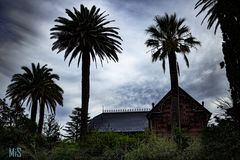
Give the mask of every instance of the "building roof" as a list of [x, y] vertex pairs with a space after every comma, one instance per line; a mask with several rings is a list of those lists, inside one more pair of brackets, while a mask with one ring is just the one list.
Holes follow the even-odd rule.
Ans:
[[[155, 106], [155, 107], [150, 110], [149, 109], [145, 110], [144, 109], [130, 110], [118, 110], [120, 111], [112, 110], [107, 110], [90, 120], [89, 129], [95, 131], [104, 132], [108, 131], [119, 132], [125, 132], [129, 133], [134, 132], [141, 132], [148, 128], [148, 118], [150, 118], [151, 114], [157, 110], [166, 100], [170, 95], [171, 97], [171, 91], [169, 91]], [[186, 95], [192, 102], [198, 106], [207, 113], [208, 113], [210, 118], [211, 113], [202, 105], [186, 92], [181, 88], [179, 86], [179, 93]]]
[[[190, 95], [180, 87], [179, 88], [179, 93], [181, 93], [189, 97], [191, 101], [192, 101], [198, 106], [199, 106], [210, 115], [209, 118], [211, 115], [212, 113], [208, 110], [201, 104]], [[150, 112], [148, 112], [147, 117], [148, 118], [150, 118], [151, 114], [161, 106], [171, 94], [171, 89], [160, 101], [156, 104]]]
[[137, 111], [135, 112], [109, 112], [103, 113], [93, 118], [90, 122], [89, 128], [96, 131], [104, 132], [108, 131], [119, 132], [139, 132], [144, 131], [145, 128], [148, 128], [148, 120], [146, 116], [149, 111]]

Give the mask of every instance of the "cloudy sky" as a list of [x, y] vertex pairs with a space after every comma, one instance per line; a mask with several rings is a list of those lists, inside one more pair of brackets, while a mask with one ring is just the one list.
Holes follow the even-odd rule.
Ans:
[[190, 64], [190, 68], [186, 67], [184, 60], [182, 56], [178, 56], [178, 61], [180, 65], [181, 75], [179, 79], [179, 85], [199, 102], [204, 101], [207, 109], [214, 113], [218, 112], [215, 104], [216, 98], [228, 96], [228, 85], [224, 69], [220, 69], [219, 64], [223, 59], [221, 48], [221, 35], [219, 31], [215, 36], [212, 30], [206, 30], [206, 24], [201, 25], [202, 16], [195, 17], [198, 10], [194, 10], [194, 4], [198, 1], [194, 0], [128, 0], [123, 1], [115, 0], [18, 0], [14, 1], [2, 0], [0, 2], [0, 78], [0, 98], [5, 97], [5, 92], [13, 74], [17, 73], [21, 73], [21, 66], [30, 66], [31, 63], [49, 64], [47, 66], [53, 68], [53, 72], [60, 76], [60, 81], [56, 82], [64, 89], [64, 106], [57, 109], [57, 119], [63, 126], [69, 119], [68, 117], [74, 107], [80, 106], [81, 88], [81, 68], [77, 68], [77, 63], [72, 63], [70, 67], [68, 65], [68, 59], [64, 62], [63, 54], [57, 54], [50, 49], [54, 40], [50, 40], [50, 29], [55, 25], [54, 21], [58, 16], [67, 17], [65, 9], [79, 8], [81, 3], [88, 7], [95, 5], [108, 14], [108, 20], [117, 20], [111, 24], [120, 28], [119, 33], [123, 40], [122, 43], [123, 52], [119, 55], [119, 63], [107, 62], [103, 62], [103, 67], [99, 64], [97, 69], [94, 64], [91, 67], [91, 84], [89, 112], [91, 117], [101, 113], [103, 105], [105, 109], [144, 108], [150, 108], [152, 102], [157, 103], [170, 89], [168, 66], [165, 75], [163, 71], [161, 62], [152, 63], [151, 60], [150, 48], [147, 48], [144, 43], [148, 37], [145, 30], [148, 26], [154, 23], [153, 19], [155, 15], [164, 15], [164, 13], [177, 13], [177, 16], [187, 18], [185, 24], [191, 28], [192, 35], [202, 42], [202, 46], [192, 50], [188, 56]]

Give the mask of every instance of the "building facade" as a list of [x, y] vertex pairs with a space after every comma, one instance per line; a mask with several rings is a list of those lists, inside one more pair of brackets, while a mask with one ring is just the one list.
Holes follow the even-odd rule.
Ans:
[[[142, 109], [134, 110], [117, 110], [107, 111], [93, 118], [90, 122], [89, 126], [90, 130], [104, 132], [109, 131], [127, 133], [131, 133], [142, 132], [146, 129], [150, 129], [159, 135], [166, 136], [170, 135], [171, 131], [171, 89], [159, 102], [150, 109], [146, 110]], [[198, 102], [186, 92], [181, 88], [179, 86], [179, 95], [180, 125], [184, 132], [191, 135], [199, 135], [203, 129], [203, 128], [207, 126], [209, 120], [211, 115], [211, 113], [205, 108], [203, 103], [201, 104]]]
[[[211, 116], [211, 112], [210, 112], [204, 107], [204, 103], [201, 104], [198, 102], [186, 92], [181, 88], [179, 86], [179, 95], [180, 125], [184, 132], [189, 134], [192, 135], [196, 135], [200, 134], [204, 127], [206, 127]], [[171, 132], [171, 91], [169, 91], [153, 108], [147, 115], [148, 120], [149, 124], [149, 128], [155, 132], [160, 135], [169, 135]]]

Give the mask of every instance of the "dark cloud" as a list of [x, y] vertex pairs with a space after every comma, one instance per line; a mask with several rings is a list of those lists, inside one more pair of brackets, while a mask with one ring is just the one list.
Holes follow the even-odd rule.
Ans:
[[[190, 92], [196, 97], [200, 98], [198, 99], [214, 98], [212, 99], [226, 95], [226, 90], [228, 87], [227, 85], [224, 71], [221, 70], [219, 66], [219, 68], [214, 67], [204, 71], [199, 69], [197, 72], [191, 74], [193, 75], [187, 79], [186, 78], [185, 88]], [[210, 67], [211, 67], [211, 65], [207, 65]]]
[[0, 38], [1, 43], [7, 41], [5, 40], [9, 40], [13, 42], [17, 42], [21, 41], [26, 37], [23, 35], [27, 34], [36, 35], [36, 31], [34, 27], [32, 27], [33, 22], [34, 24], [34, 20], [38, 15], [39, 17], [39, 9], [37, 5], [34, 0], [33, 1], [25, 0], [21, 0], [17, 2], [15, 1], [1, 0], [0, 3], [0, 11], [1, 19], [0, 17], [1, 29], [1, 40]]
[[129, 83], [119, 87], [117, 89], [115, 92], [117, 96], [115, 100], [116, 100], [116, 107], [134, 107], [138, 108], [145, 107], [151, 107], [151, 104], [154, 103], [156, 104], [168, 91], [170, 89], [166, 86], [161, 86], [161, 84], [159, 81], [155, 80], [156, 81], [146, 81], [139, 83]]
[[37, 5], [32, 1], [26, 0], [22, 0], [17, 2], [15, 1], [1, 0], [0, 3], [0, 31], [1, 34], [0, 39], [0, 65], [1, 63], [0, 72], [5, 75], [9, 76], [16, 70], [18, 62], [25, 58], [24, 53], [19, 53], [22, 46], [24, 46], [24, 42], [27, 41], [28, 36], [37, 36], [37, 32], [34, 26], [34, 19], [39, 15]]
[[[97, 71], [93, 63], [91, 71], [91, 91], [90, 104], [95, 115], [99, 113], [99, 106], [103, 105], [109, 107], [109, 109], [116, 107], [151, 107], [152, 102], [156, 103], [170, 90], [170, 81], [167, 65], [165, 74], [163, 73], [161, 62], [151, 64], [151, 54], [146, 54], [147, 50], [144, 44], [147, 37], [144, 31], [149, 25], [153, 24], [153, 19], [156, 14], [162, 15], [165, 12], [172, 13], [176, 11], [179, 17], [187, 17], [187, 22], [193, 31], [194, 35], [204, 42], [199, 52], [202, 53], [189, 59], [190, 63], [190, 68], [186, 70], [185, 64], [180, 65], [181, 69], [180, 86], [197, 100], [211, 99], [215, 99], [215, 97], [222, 96], [228, 87], [224, 70], [220, 70], [218, 64], [222, 60], [221, 53], [216, 54], [220, 47], [215, 44], [219, 43], [221, 46], [221, 41], [216, 41], [216, 37], [211, 36], [204, 26], [200, 26], [200, 19], [196, 19], [193, 12], [194, 2], [190, 0], [181, 1], [157, 0], [153, 1], [135, 0], [123, 1], [115, 0], [111, 1], [63, 0], [19, 0], [15, 1], [9, 0], [0, 0], [0, 34], [0, 80], [2, 95], [8, 80], [9, 80], [13, 74], [21, 72], [20, 67], [24, 65], [29, 66], [33, 62], [41, 62], [41, 64], [49, 64], [49, 67], [53, 68], [53, 72], [58, 74], [61, 78], [59, 83], [64, 90], [64, 107], [57, 109], [57, 116], [64, 121], [68, 116], [76, 105], [80, 104], [81, 88], [81, 67], [76, 69], [75, 61], [69, 68], [67, 65], [69, 60], [63, 61], [63, 55], [57, 55], [51, 51], [51, 42], [49, 39], [49, 30], [54, 24], [54, 19], [59, 16], [67, 16], [64, 12], [65, 7], [71, 9], [74, 5], [77, 9], [82, 2], [86, 6], [90, 6], [95, 5], [110, 14], [111, 18], [116, 20], [113, 25], [120, 27], [121, 35], [123, 39], [123, 54], [121, 54], [119, 63], [113, 65], [104, 63], [103, 69], [98, 65]], [[181, 64], [182, 59], [178, 59]], [[179, 1], [179, 5], [175, 4]]]
[[171, 1], [167, 0], [150, 1], [142, 0], [134, 0], [122, 1], [116, 0], [114, 1], [108, 1], [108, 3], [112, 5], [113, 8], [117, 11], [124, 11], [128, 16], [137, 17], [140, 19], [142, 19], [148, 17], [152, 15], [151, 11], [154, 9], [159, 8], [159, 12], [161, 12], [165, 10], [166, 8], [161, 7], [166, 5], [167, 4], [173, 3]]

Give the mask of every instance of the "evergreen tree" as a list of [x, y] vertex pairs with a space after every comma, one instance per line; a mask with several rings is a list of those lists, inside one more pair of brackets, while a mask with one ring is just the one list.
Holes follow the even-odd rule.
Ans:
[[[24, 112], [24, 108], [23, 108], [17, 103], [11, 103], [10, 105], [6, 103], [5, 99], [0, 99], [0, 152], [0, 159], [4, 159], [6, 155], [4, 154], [9, 152], [5, 151], [5, 150], [7, 149], [11, 146], [17, 146], [25, 144], [29, 144], [33, 136], [33, 133], [35, 133], [37, 127], [35, 122], [34, 124], [30, 119], [28, 119], [26, 114]], [[4, 151], [5, 152], [1, 152], [2, 151]]]
[[52, 115], [48, 115], [47, 120], [44, 124], [43, 131], [44, 136], [45, 136], [48, 143], [50, 150], [52, 147], [56, 142], [60, 141], [60, 128], [61, 128], [60, 126], [55, 119], [55, 114], [50, 114]]
[[0, 99], [0, 128], [2, 128], [9, 125], [9, 118], [10, 110], [8, 106], [5, 101], [5, 99]]
[[27, 118], [27, 115], [24, 114], [24, 108], [18, 103], [13, 103], [12, 101], [11, 105], [9, 105], [7, 104], [5, 99], [0, 99], [0, 126], [3, 127], [14, 127], [19, 128], [19, 125], [21, 125], [22, 121]]
[[80, 138], [81, 122], [81, 108], [76, 107], [72, 112], [72, 115], [68, 116], [71, 118], [71, 121], [66, 123], [66, 127], [65, 128], [67, 129], [62, 129], [67, 132], [67, 135], [65, 135], [66, 138], [72, 140], [78, 140]]

